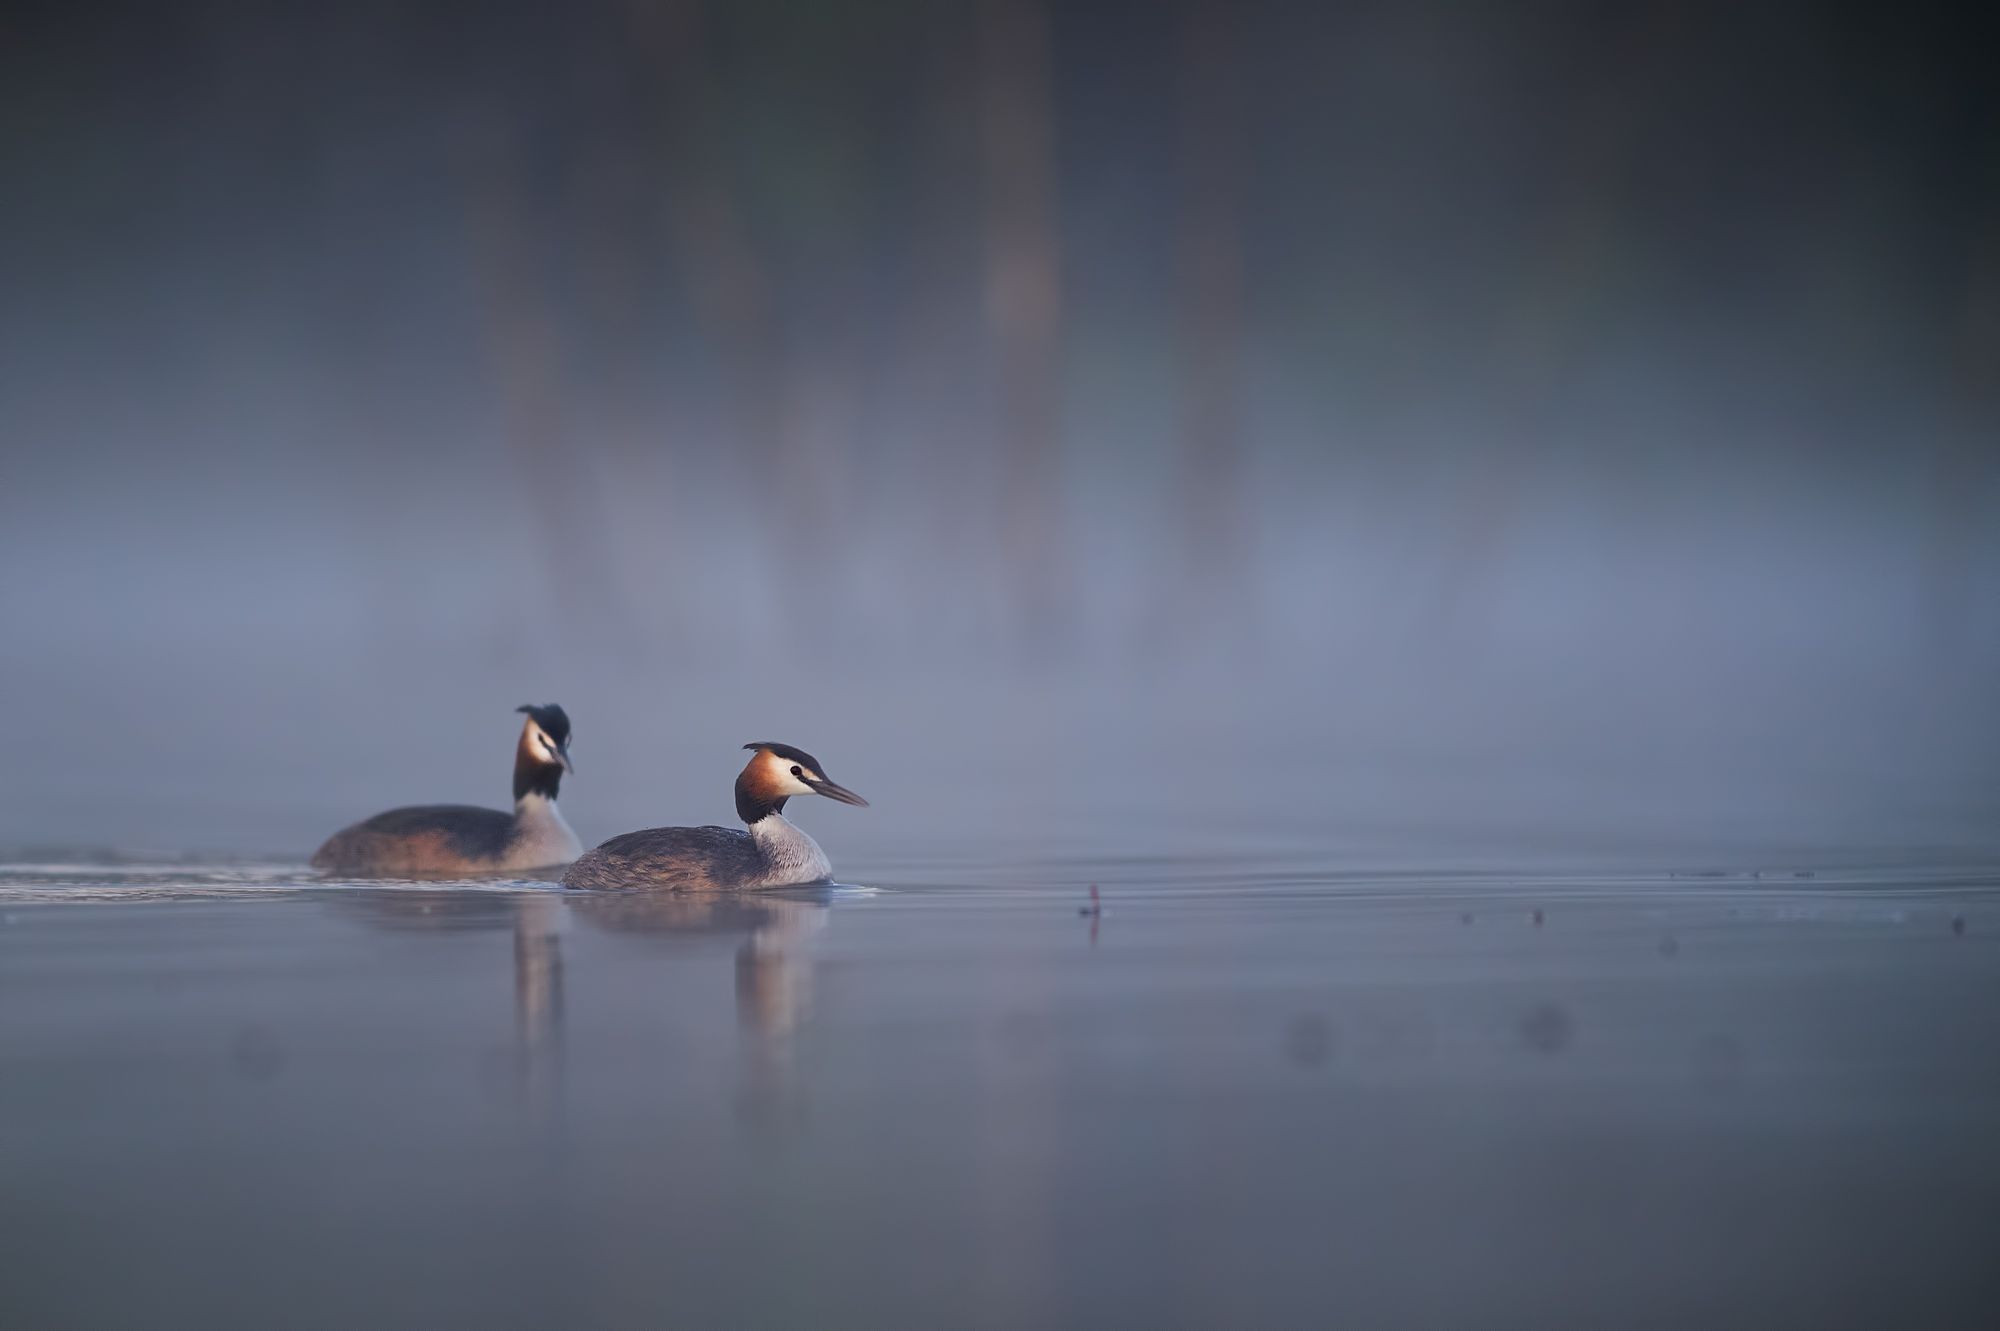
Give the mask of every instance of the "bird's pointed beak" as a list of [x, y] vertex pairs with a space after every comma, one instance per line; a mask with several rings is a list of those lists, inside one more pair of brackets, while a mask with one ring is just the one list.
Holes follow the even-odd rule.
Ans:
[[566, 745], [557, 750], [563, 769], [573, 776], [575, 772], [574, 764]]
[[868, 807], [868, 801], [854, 792], [828, 780], [806, 777], [803, 782], [816, 793], [846, 804], [861, 807]]

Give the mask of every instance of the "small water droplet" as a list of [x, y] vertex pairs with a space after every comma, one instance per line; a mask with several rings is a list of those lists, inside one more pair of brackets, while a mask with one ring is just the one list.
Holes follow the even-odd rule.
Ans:
[[1523, 1037], [1530, 1046], [1544, 1053], [1556, 1053], [1565, 1048], [1572, 1038], [1574, 1027], [1573, 1020], [1562, 1006], [1547, 1002], [1535, 1008], [1522, 1019], [1520, 1028]]
[[1333, 1033], [1331, 1023], [1322, 1015], [1315, 1013], [1302, 1013], [1293, 1017], [1287, 1025], [1284, 1042], [1287, 1055], [1293, 1063], [1303, 1066], [1319, 1066], [1327, 1062], [1332, 1053]]
[[276, 1035], [266, 1027], [252, 1025], [240, 1028], [233, 1039], [230, 1049], [231, 1064], [239, 1075], [251, 1080], [267, 1080], [281, 1072], [286, 1061], [285, 1051]]
[[1744, 1061], [1744, 1052], [1739, 1042], [1729, 1035], [1717, 1033], [1705, 1037], [1695, 1051], [1696, 1076], [1699, 1082], [1710, 1090], [1727, 1090], [1735, 1087], [1741, 1080]]

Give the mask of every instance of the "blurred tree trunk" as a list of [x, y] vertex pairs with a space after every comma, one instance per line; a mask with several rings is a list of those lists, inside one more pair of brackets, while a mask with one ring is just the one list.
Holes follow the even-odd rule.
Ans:
[[1525, 284], [1502, 318], [1496, 341], [1506, 378], [1484, 445], [1472, 453], [1444, 532], [1447, 548], [1436, 590], [1422, 610], [1417, 635], [1430, 636], [1465, 628], [1472, 605], [1491, 590], [1504, 549], [1555, 425], [1559, 402], [1616, 261], [1611, 239], [1639, 133], [1662, 100], [1659, 87], [1672, 71], [1681, 16], [1676, 6], [1656, 0], [1629, 8], [1592, 62], [1597, 81], [1578, 98], [1573, 130], [1541, 229], [1541, 244], [1524, 265]]
[[773, 557], [772, 574], [787, 624], [811, 638], [831, 611], [824, 594], [830, 563], [840, 554], [828, 516], [829, 471], [810, 434], [824, 424], [837, 433], [841, 412], [836, 400], [852, 376], [803, 368], [784, 327], [782, 292], [774, 266], [765, 258], [731, 175], [722, 94], [707, 73], [710, 11], [700, 0], [626, 0], [634, 38], [646, 53], [649, 80], [660, 96], [656, 109], [660, 150], [667, 164], [663, 185], [672, 245], [690, 291], [697, 325], [720, 356], [736, 428], [738, 458], [746, 499], [768, 496], [769, 520], [758, 531], [756, 549]]
[[[1952, 342], [1956, 409], [1933, 445], [1933, 478], [1926, 595], [1927, 632], [1935, 650], [1950, 656], [1963, 655], [1972, 635], [1974, 613], [1981, 603], [1977, 561], [1981, 536], [1988, 530], [1989, 489], [1994, 479], [1994, 437], [2000, 426], [2000, 163], [1989, 154], [1980, 196], [1972, 210], [1959, 288], [1961, 295]], [[2000, 115], [1986, 113], [1972, 137], [1991, 146], [2000, 127]]]
[[506, 446], [519, 471], [531, 524], [539, 535], [552, 603], [547, 610], [571, 628], [602, 633], [615, 630], [618, 621], [609, 582], [613, 568], [604, 537], [602, 515], [590, 501], [564, 430], [564, 344], [550, 270], [553, 239], [529, 188], [526, 133], [518, 117], [494, 109], [481, 122], [462, 153], [473, 269], [484, 295], [487, 354], [500, 400]]
[[1002, 553], [1018, 624], [1029, 646], [1047, 646], [1067, 629], [1070, 610], [1067, 559], [1060, 512], [1061, 343], [1063, 300], [1058, 236], [1052, 62], [1048, 13], [1042, 0], [979, 0], [979, 74], [985, 219], [985, 309], [996, 358], [1000, 427]]
[[1247, 631], [1254, 608], [1248, 579], [1241, 411], [1241, 347], [1244, 324], [1244, 254], [1241, 214], [1246, 168], [1236, 10], [1225, 0], [1181, 0], [1177, 19], [1179, 194], [1175, 222], [1175, 317], [1178, 370], [1178, 561], [1162, 562], [1170, 578], [1158, 614], [1182, 633], [1218, 630], [1236, 637]]
[[[658, 626], [682, 624], [688, 611], [687, 581], [677, 575], [687, 554], [674, 513], [681, 418], [672, 410], [678, 384], [663, 365], [660, 350], [661, 224], [663, 211], [657, 117], [651, 114], [661, 76], [644, 45], [630, 41], [629, 16], [612, 12], [590, 27], [596, 69], [585, 78], [590, 127], [577, 147], [565, 231], [575, 237], [577, 345], [588, 358], [591, 409], [587, 420], [607, 482], [643, 505], [641, 521], [619, 521], [616, 532], [619, 609], [643, 613], [632, 626], [636, 642], [659, 645]], [[614, 512], [623, 520], [629, 510], [622, 504]]]
[[921, 80], [911, 124], [912, 211], [898, 251], [902, 261], [893, 347], [888, 357], [889, 397], [907, 409], [907, 464], [899, 469], [906, 494], [923, 498], [910, 529], [914, 547], [905, 562], [910, 594], [938, 611], [911, 625], [922, 641], [935, 643], [940, 633], [965, 634], [977, 623], [978, 608], [964, 597], [969, 572], [977, 567], [983, 533], [965, 519], [981, 511], [990, 487], [971, 463], [973, 429], [965, 405], [977, 399], [977, 340], [984, 332], [975, 315], [980, 279], [978, 176], [980, 166], [976, 43], [961, 10], [938, 6], [925, 8], [925, 35], [919, 53]]

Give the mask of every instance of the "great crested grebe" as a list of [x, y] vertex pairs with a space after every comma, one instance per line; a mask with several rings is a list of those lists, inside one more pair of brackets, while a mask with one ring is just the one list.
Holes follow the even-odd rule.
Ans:
[[336, 874], [363, 876], [463, 876], [558, 867], [576, 859], [583, 848], [556, 806], [562, 774], [574, 771], [568, 753], [570, 722], [560, 705], [524, 705], [516, 710], [527, 715], [516, 751], [513, 785], [515, 805], [512, 813], [465, 805], [412, 806], [391, 810], [337, 832], [313, 855], [311, 866]]
[[748, 831], [712, 826], [645, 829], [612, 838], [578, 859], [562, 878], [565, 888], [680, 891], [736, 891], [827, 882], [831, 865], [814, 840], [783, 816], [784, 804], [792, 796], [817, 794], [864, 808], [868, 801], [827, 779], [819, 762], [806, 752], [785, 744], [761, 742], [743, 746], [756, 752], [735, 783], [735, 806]]

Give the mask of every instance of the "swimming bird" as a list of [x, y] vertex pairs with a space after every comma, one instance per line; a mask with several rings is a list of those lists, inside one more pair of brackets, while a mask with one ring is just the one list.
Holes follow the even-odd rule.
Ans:
[[733, 891], [828, 882], [831, 864], [814, 840], [782, 814], [789, 797], [815, 794], [865, 808], [867, 800], [827, 779], [819, 762], [803, 750], [770, 741], [744, 745], [755, 753], [735, 782], [736, 811], [748, 829], [744, 832], [717, 826], [654, 828], [615, 836], [573, 863], [561, 881], [568, 888], [699, 892]]
[[559, 704], [525, 705], [515, 710], [527, 715], [516, 750], [513, 786], [515, 805], [512, 813], [465, 805], [410, 806], [391, 810], [337, 832], [312, 856], [312, 866], [332, 873], [353, 876], [467, 876], [559, 867], [576, 859], [583, 847], [558, 810], [556, 800], [563, 773], [574, 771], [568, 752], [571, 731], [569, 719]]

